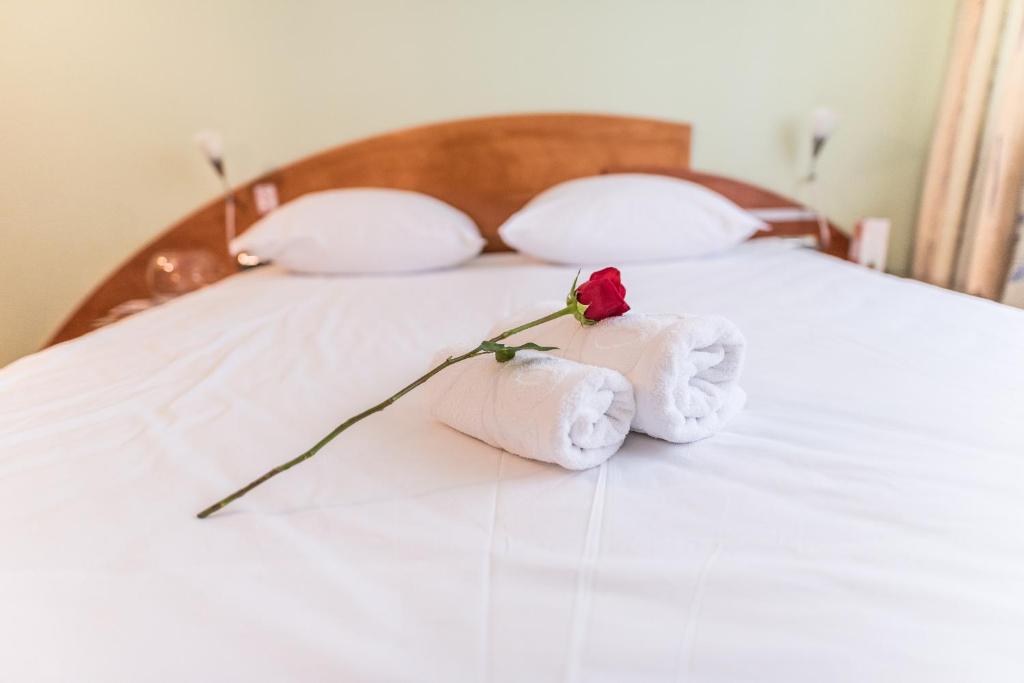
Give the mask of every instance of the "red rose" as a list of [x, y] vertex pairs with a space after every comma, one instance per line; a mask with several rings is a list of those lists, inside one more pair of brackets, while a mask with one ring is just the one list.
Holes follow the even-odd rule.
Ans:
[[581, 312], [587, 320], [595, 322], [611, 317], [620, 316], [631, 309], [625, 300], [626, 290], [620, 280], [620, 272], [615, 267], [608, 267], [593, 273], [587, 281], [577, 287], [576, 292], [576, 300], [587, 307]]

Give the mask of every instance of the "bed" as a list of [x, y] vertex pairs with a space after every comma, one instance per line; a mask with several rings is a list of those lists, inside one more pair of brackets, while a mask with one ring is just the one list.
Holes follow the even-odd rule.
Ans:
[[[632, 433], [620, 453], [597, 469], [574, 473], [510, 455], [434, 423], [417, 393], [354, 428], [313, 459], [203, 522], [193, 516], [201, 507], [302, 449], [346, 417], [423, 371], [438, 348], [476, 338], [499, 318], [565, 288], [575, 271], [501, 250], [499, 244], [464, 267], [416, 275], [361, 277], [295, 276], [272, 267], [256, 269], [15, 362], [0, 372], [0, 680], [748, 681], [1022, 680], [1024, 630], [1024, 313], [1009, 307], [880, 274], [780, 238], [765, 238], [709, 258], [622, 266], [631, 304], [638, 310], [725, 314], [748, 337], [747, 408], [721, 434], [693, 444], [677, 446]], [[570, 174], [623, 165], [687, 166], [689, 138], [664, 137], [660, 124], [597, 116], [620, 149], [571, 168]], [[83, 315], [131, 293], [131, 260], [84, 304]], [[159, 238], [167, 244], [218, 212], [213, 204]], [[529, 197], [518, 196], [480, 224], [490, 240], [499, 215]], [[565, 145], [574, 126], [553, 125], [544, 136]], [[549, 172], [563, 156], [537, 154], [530, 157]], [[508, 118], [467, 128], [508, 131]], [[515, 187], [526, 171], [492, 183]], [[419, 306], [403, 307], [403, 293], [415, 291]]]

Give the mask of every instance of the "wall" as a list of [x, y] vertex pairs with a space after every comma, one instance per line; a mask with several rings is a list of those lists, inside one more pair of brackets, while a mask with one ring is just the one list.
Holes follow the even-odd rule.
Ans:
[[695, 127], [694, 164], [796, 194], [807, 113], [816, 104], [827, 103], [842, 113], [841, 127], [822, 160], [822, 204], [844, 226], [866, 214], [891, 216], [896, 224], [891, 268], [905, 270], [918, 189], [942, 75], [955, 0], [769, 0], [589, 1], [521, 0], [288, 2], [147, 0], [133, 3], [67, 0], [4, 0], [0, 39], [0, 364], [37, 348], [88, 289], [144, 241], [215, 194], [218, 186], [191, 143], [192, 132], [211, 125], [226, 132], [229, 169], [237, 182], [329, 145], [398, 127], [456, 117], [520, 111], [573, 110], [639, 114], [691, 121]]

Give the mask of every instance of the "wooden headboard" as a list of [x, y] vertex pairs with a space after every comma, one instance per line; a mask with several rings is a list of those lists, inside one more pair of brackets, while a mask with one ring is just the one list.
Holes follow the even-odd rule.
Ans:
[[[435, 196], [466, 212], [475, 220], [487, 242], [486, 251], [507, 250], [496, 233], [499, 226], [533, 196], [552, 185], [572, 178], [599, 174], [610, 169], [659, 169], [675, 173], [689, 170], [691, 129], [688, 124], [632, 117], [580, 114], [527, 114], [459, 120], [390, 133], [330, 149], [274, 171], [234, 190], [239, 233], [258, 219], [251, 191], [255, 184], [274, 183], [282, 203], [309, 192], [342, 187], [373, 186], [412, 190]], [[218, 198], [175, 224], [139, 250], [89, 294], [48, 343], [53, 344], [89, 332], [94, 321], [122, 302], [149, 296], [145, 278], [147, 264], [156, 253], [169, 249], [203, 248], [217, 255], [231, 271], [235, 267], [223, 241], [224, 201]], [[709, 176], [719, 185], [714, 189], [728, 196], [765, 198], [765, 191], [739, 181]], [[788, 205], [795, 204], [771, 194]]]

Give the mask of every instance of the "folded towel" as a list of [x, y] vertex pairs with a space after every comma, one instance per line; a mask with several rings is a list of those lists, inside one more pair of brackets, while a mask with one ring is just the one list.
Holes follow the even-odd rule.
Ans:
[[[623, 374], [634, 385], [636, 412], [632, 424], [633, 430], [676, 443], [687, 443], [708, 437], [720, 429], [745, 404], [746, 394], [737, 384], [742, 368], [745, 346], [744, 338], [732, 322], [717, 316], [649, 315], [631, 312], [621, 316], [606, 319], [592, 326], [582, 327], [573, 317], [563, 317], [510, 337], [505, 343], [518, 344], [528, 341], [560, 348], [550, 353], [575, 361], [613, 369]], [[556, 301], [532, 307], [495, 327], [494, 334], [534, 319], [560, 307]]]
[[494, 446], [524, 457], [554, 463], [571, 470], [585, 469], [601, 464], [619, 449], [629, 431], [635, 409], [632, 386], [620, 373], [604, 368], [592, 367], [533, 351], [519, 351], [513, 359], [500, 364], [491, 356], [471, 359], [451, 366], [434, 377], [427, 385], [434, 417], [454, 428]]

